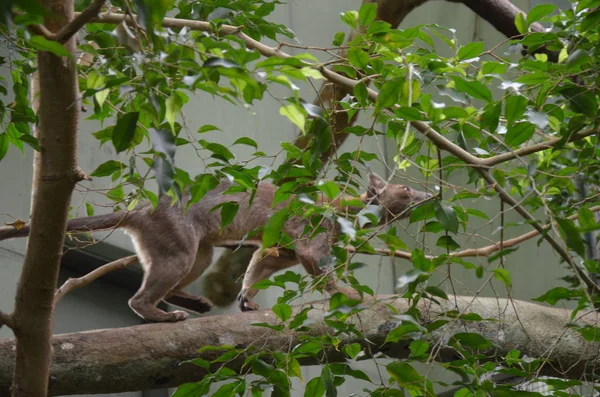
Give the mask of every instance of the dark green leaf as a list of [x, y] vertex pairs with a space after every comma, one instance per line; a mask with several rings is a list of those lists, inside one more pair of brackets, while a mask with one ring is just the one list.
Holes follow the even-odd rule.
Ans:
[[235, 202], [225, 202], [221, 207], [221, 229], [225, 228], [228, 225], [232, 223], [239, 209], [239, 204]]
[[283, 232], [283, 228], [287, 219], [289, 209], [286, 207], [279, 210], [272, 215], [268, 220], [264, 227], [262, 238], [262, 245], [263, 249], [269, 248], [278, 242]]
[[560, 91], [563, 96], [568, 99], [570, 107], [576, 112], [581, 113], [590, 118], [594, 118], [597, 112], [598, 104], [596, 96], [592, 90], [582, 87], [570, 87], [561, 89]]
[[507, 133], [505, 139], [505, 143], [510, 146], [517, 146], [527, 141], [532, 137], [535, 132], [535, 126], [528, 122], [519, 122], [512, 126], [508, 127]]
[[434, 207], [435, 215], [439, 222], [449, 231], [453, 233], [457, 233], [459, 224], [458, 218], [454, 209], [450, 206], [438, 200], [434, 202], [433, 207]]
[[492, 342], [486, 338], [479, 334], [475, 333], [458, 333], [453, 335], [449, 342], [450, 346], [458, 342], [464, 347], [468, 347], [474, 349], [485, 349], [493, 346]]
[[0, 133], [0, 160], [2, 160], [8, 151], [10, 139], [6, 133]]
[[490, 103], [493, 99], [491, 92], [486, 86], [481, 83], [477, 81], [467, 81], [460, 77], [455, 76], [453, 79], [455, 83], [456, 90], [465, 93], [474, 98], [486, 101]]
[[241, 144], [251, 146], [255, 148], [258, 148], [258, 146], [256, 142], [252, 139], [247, 137], [240, 137], [242, 138], [238, 138], [233, 144], [234, 145]]
[[334, 383], [333, 375], [330, 368], [328, 364], [325, 364], [321, 373], [321, 378], [325, 387], [326, 397], [337, 397], [337, 391], [336, 387]]
[[96, 177], [102, 177], [111, 175], [116, 172], [120, 172], [127, 167], [121, 162], [113, 160], [109, 160], [96, 168], [91, 174], [91, 176]]
[[113, 130], [112, 137], [112, 142], [118, 154], [119, 153], [128, 149], [132, 143], [135, 133], [139, 116], [139, 112], [129, 112], [118, 117], [117, 122]]
[[505, 113], [508, 124], [512, 124], [516, 121], [520, 119], [525, 113], [527, 104], [528, 102], [526, 97], [516, 94], [509, 96], [506, 100], [505, 109]]
[[570, 299], [571, 298], [579, 295], [574, 291], [572, 291], [564, 287], [556, 287], [551, 289], [541, 296], [532, 299], [535, 301], [544, 302], [551, 304], [549, 305], [554, 305], [560, 300]]
[[574, 251], [583, 258], [585, 254], [585, 248], [583, 240], [580, 233], [577, 229], [573, 221], [569, 219], [565, 219], [557, 218], [556, 220], [559, 226], [562, 235], [568, 247]]

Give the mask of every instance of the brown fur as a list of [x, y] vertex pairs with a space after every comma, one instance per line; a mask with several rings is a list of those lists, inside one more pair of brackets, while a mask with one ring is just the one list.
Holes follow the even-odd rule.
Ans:
[[[249, 233], [264, 226], [274, 212], [286, 206], [288, 202], [280, 203], [271, 209], [276, 187], [269, 183], [260, 183], [251, 207], [248, 199], [249, 195], [244, 193], [222, 194], [232, 183], [223, 181], [199, 202], [194, 204], [185, 212], [178, 206], [171, 206], [170, 198], [162, 197], [155, 211], [148, 203], [130, 212], [123, 212], [70, 220], [67, 227], [68, 231], [96, 231], [122, 227], [132, 239], [139, 259], [145, 271], [142, 285], [129, 302], [130, 307], [139, 315], [145, 319], [159, 322], [184, 320], [189, 315], [182, 311], [165, 312], [155, 307], [160, 300], [200, 313], [210, 310], [211, 304], [206, 298], [189, 295], [182, 290], [197, 279], [211, 265], [214, 246], [240, 242]], [[279, 251], [271, 251], [270, 255], [264, 256], [260, 245], [261, 235], [255, 235], [244, 244], [258, 246], [247, 269], [239, 298], [241, 310], [250, 310], [258, 308], [252, 301], [258, 290], [250, 288], [257, 282], [268, 278], [276, 271], [301, 263], [309, 274], [320, 277], [324, 272], [319, 267], [319, 261], [329, 254], [333, 241], [340, 232], [337, 224], [326, 224], [327, 231], [310, 238], [302, 236], [307, 222], [297, 217], [291, 217], [281, 230], [295, 240], [295, 251], [286, 250], [285, 255], [279, 255]], [[362, 202], [381, 206], [385, 209], [382, 223], [390, 221], [396, 217], [406, 216], [411, 205], [431, 196], [427, 193], [417, 191], [402, 185], [388, 184], [375, 174], [370, 174], [368, 192], [360, 197]], [[236, 201], [240, 208], [232, 223], [221, 231], [221, 218], [219, 210], [210, 212], [213, 207], [226, 201]], [[0, 230], [0, 239], [27, 235], [29, 230], [27, 226], [11, 234]], [[339, 291], [332, 279], [328, 278], [326, 288], [328, 292]], [[340, 208], [340, 200], [333, 200], [330, 205]]]

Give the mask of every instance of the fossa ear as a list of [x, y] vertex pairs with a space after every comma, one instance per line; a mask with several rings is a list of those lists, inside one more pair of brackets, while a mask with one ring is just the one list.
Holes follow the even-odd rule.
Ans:
[[378, 194], [382, 192], [385, 188], [387, 186], [387, 182], [382, 178], [380, 176], [373, 172], [369, 172], [368, 177], [369, 175], [369, 191], [374, 194]]

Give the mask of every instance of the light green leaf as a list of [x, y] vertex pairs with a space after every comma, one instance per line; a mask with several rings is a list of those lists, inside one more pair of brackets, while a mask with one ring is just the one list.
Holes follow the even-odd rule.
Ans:
[[279, 113], [287, 118], [294, 124], [304, 133], [306, 133], [305, 126], [306, 121], [306, 117], [301, 108], [301, 107], [295, 104], [291, 104], [286, 106], [281, 107]]

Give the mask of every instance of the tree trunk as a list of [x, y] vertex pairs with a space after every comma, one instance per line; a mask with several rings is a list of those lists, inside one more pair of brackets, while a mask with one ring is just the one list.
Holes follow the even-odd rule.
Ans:
[[[257, 349], [287, 352], [303, 340], [304, 333], [293, 330], [278, 332], [252, 325], [258, 322], [279, 323], [277, 317], [269, 310], [241, 314], [212, 316], [178, 323], [161, 323], [114, 329], [58, 335], [53, 338], [55, 356], [51, 373], [53, 380], [49, 395], [64, 395], [88, 393], [113, 393], [171, 387], [187, 382], [200, 380], [205, 373], [204, 369], [189, 363], [181, 365], [182, 361], [200, 357], [212, 361], [223, 352], [213, 351], [198, 353], [198, 349], [203, 346], [232, 345], [242, 349], [257, 344]], [[487, 353], [489, 358], [505, 356], [511, 349], [518, 349], [522, 356], [548, 359], [547, 363], [541, 367], [539, 375], [559, 376], [564, 378], [581, 379], [595, 372], [600, 364], [600, 355], [595, 342], [586, 342], [574, 329], [566, 327], [570, 320], [570, 310], [552, 308], [527, 302], [494, 298], [452, 297], [438, 305], [428, 301], [421, 301], [417, 308], [422, 312], [421, 324], [426, 325], [440, 319], [449, 319], [448, 323], [431, 334], [430, 344], [442, 347], [432, 359], [443, 362], [457, 359], [457, 353], [447, 346], [451, 336], [457, 333], [471, 332], [483, 335], [495, 344]], [[343, 336], [342, 343], [369, 343], [368, 350], [372, 355], [380, 351], [393, 358], [407, 358], [410, 353], [408, 340], [383, 345], [387, 336], [398, 324], [392, 315], [405, 312], [410, 308], [407, 300], [391, 296], [378, 296], [385, 301], [375, 304], [350, 319], [365, 336], [364, 340]], [[0, 395], [6, 395], [10, 381], [11, 366], [14, 358], [14, 339], [0, 340]], [[308, 321], [313, 324], [309, 334], [314, 336], [335, 331], [326, 329], [325, 317], [328, 309], [328, 301], [310, 303], [315, 308], [308, 313]], [[463, 321], [450, 319], [441, 314], [451, 310], [476, 314], [491, 321]], [[579, 325], [598, 326], [599, 314], [595, 312], [581, 313], [577, 316]], [[329, 362], [343, 361], [341, 349], [326, 351]], [[239, 372], [245, 357], [223, 364]], [[301, 365], [317, 364], [316, 360], [304, 360]], [[297, 313], [302, 307], [293, 308]]]
[[[39, 98], [37, 137], [39, 141], [40, 151], [35, 153], [32, 198], [31, 230], [21, 275], [18, 285], [13, 320], [13, 329], [16, 339], [16, 354], [10, 355], [15, 361], [12, 397], [45, 397], [47, 393], [51, 355], [53, 296], [56, 288], [71, 194], [78, 177], [76, 162], [76, 140], [78, 109], [77, 104], [77, 77], [74, 58], [59, 57], [51, 53], [39, 51], [38, 56], [38, 80], [31, 85], [40, 91], [31, 93], [34, 103]], [[46, 4], [50, 11], [44, 25], [52, 32], [56, 32], [73, 18], [73, 4], [71, 0], [54, 0]], [[71, 39], [64, 45], [70, 53], [75, 54], [75, 40]], [[6, 388], [1, 395], [9, 395]]]

